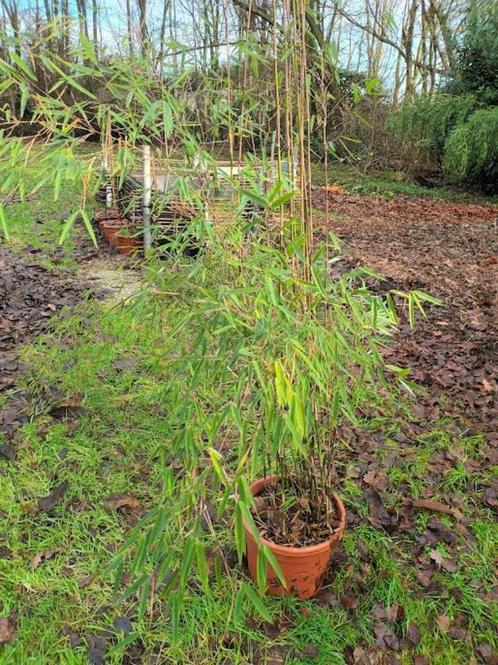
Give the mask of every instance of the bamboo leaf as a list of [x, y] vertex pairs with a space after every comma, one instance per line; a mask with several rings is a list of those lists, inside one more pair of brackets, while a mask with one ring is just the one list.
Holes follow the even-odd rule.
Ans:
[[95, 247], [98, 247], [98, 245], [94, 230], [90, 220], [87, 213], [85, 209], [81, 209], [81, 216], [84, 223], [86, 229]]
[[256, 572], [256, 579], [259, 593], [264, 594], [266, 590], [267, 586], [267, 570], [268, 562], [262, 547], [258, 551], [257, 559]]
[[204, 545], [200, 542], [197, 542], [195, 546], [197, 567], [200, 581], [205, 592], [207, 592], [209, 585], [208, 572], [208, 568]]
[[287, 588], [287, 582], [284, 577], [281, 568], [276, 559], [272, 551], [268, 545], [263, 545], [262, 551], [267, 561], [271, 566], [277, 577], [279, 581], [284, 588]]
[[215, 449], [211, 447], [208, 448], [208, 453], [217, 476], [223, 485], [227, 485], [227, 479], [226, 474], [223, 468], [221, 463], [222, 457], [219, 452]]
[[5, 213], [5, 209], [3, 204], [0, 204], [0, 227], [4, 236], [6, 241], [8, 242], [10, 241], [10, 237], [9, 230]]
[[58, 244], [61, 245], [63, 244], [72, 228], [80, 215], [81, 210], [76, 210], [69, 216], [64, 224], [61, 234], [59, 238]]
[[238, 502], [235, 509], [235, 541], [239, 564], [241, 563], [246, 549], [246, 542], [245, 533], [243, 525], [243, 521], [242, 512]]
[[267, 622], [271, 622], [272, 618], [261, 599], [258, 596], [250, 585], [246, 583], [243, 583], [243, 588], [244, 594], [255, 610], [260, 617]]

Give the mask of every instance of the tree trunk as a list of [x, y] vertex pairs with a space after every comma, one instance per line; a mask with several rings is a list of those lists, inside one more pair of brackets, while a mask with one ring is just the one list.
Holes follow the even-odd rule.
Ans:
[[134, 56], [133, 40], [132, 17], [131, 9], [130, 0], [126, 0], [127, 27], [127, 36], [128, 40], [129, 52], [130, 57]]
[[92, 12], [93, 34], [93, 40], [95, 53], [98, 58], [99, 49], [98, 26], [98, 11], [97, 0], [92, 0]]

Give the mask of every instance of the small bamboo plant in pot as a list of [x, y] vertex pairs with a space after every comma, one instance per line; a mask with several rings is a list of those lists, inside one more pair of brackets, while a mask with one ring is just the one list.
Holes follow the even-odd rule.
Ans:
[[252, 387], [260, 418], [251, 439], [248, 455], [250, 471], [237, 480], [235, 530], [237, 550], [246, 554], [249, 571], [261, 590], [272, 595], [295, 595], [308, 599], [319, 591], [329, 565], [330, 556], [343, 537], [346, 524], [346, 512], [337, 488], [336, 449], [340, 442], [339, 432], [342, 422], [358, 423], [366, 409], [381, 399], [378, 388], [387, 386], [383, 371], [383, 361], [377, 346], [383, 335], [389, 335], [395, 327], [396, 316], [390, 305], [364, 290], [350, 287], [359, 274], [335, 282], [326, 279], [323, 256], [313, 268], [313, 283], [291, 278], [292, 270], [279, 271], [279, 289], [267, 279], [255, 302], [255, 316], [266, 323], [265, 347], [252, 357]]
[[[342, 501], [336, 492], [337, 478], [335, 471], [333, 451], [335, 436], [332, 422], [338, 418], [331, 401], [329, 413], [319, 408], [313, 398], [314, 380], [294, 357], [289, 363], [277, 359], [273, 364], [274, 376], [272, 381], [265, 382], [263, 391], [264, 415], [263, 434], [267, 448], [263, 476], [250, 484], [249, 519], [246, 511], [243, 521], [249, 572], [260, 588], [272, 595], [280, 596], [294, 594], [304, 599], [313, 597], [320, 589], [328, 568], [331, 554], [338, 547], [346, 526], [346, 511]], [[321, 432], [330, 428], [329, 447], [324, 447]]]

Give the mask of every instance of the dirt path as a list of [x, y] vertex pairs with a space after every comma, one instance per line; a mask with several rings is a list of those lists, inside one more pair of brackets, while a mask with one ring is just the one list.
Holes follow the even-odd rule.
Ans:
[[429, 307], [427, 321], [419, 320], [413, 332], [405, 320], [392, 351], [388, 353], [389, 362], [412, 368], [412, 379], [428, 389], [428, 394], [418, 405], [419, 415], [433, 421], [444, 413], [462, 415], [471, 432], [484, 432], [492, 445], [498, 445], [498, 207], [448, 202], [432, 199], [409, 197], [384, 198], [368, 196], [331, 194], [319, 189], [314, 192], [314, 206], [329, 213], [328, 223], [320, 222], [323, 233], [331, 230], [344, 241], [344, 256], [333, 269], [340, 273], [358, 265], [369, 266], [386, 277], [386, 282], [370, 284], [378, 291], [418, 289], [442, 299], [443, 307]]

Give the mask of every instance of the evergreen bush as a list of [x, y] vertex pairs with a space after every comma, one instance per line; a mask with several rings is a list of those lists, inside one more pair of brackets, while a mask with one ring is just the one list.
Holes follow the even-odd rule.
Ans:
[[463, 185], [478, 185], [498, 191], [498, 107], [478, 110], [464, 124], [460, 124], [453, 130], [445, 144], [443, 162], [444, 171], [451, 182]]

